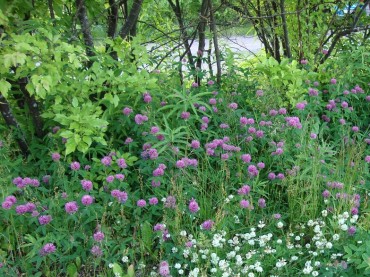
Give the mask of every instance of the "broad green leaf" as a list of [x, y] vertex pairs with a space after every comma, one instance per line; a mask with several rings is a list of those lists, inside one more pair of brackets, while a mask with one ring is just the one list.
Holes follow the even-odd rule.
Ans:
[[7, 98], [8, 94], [9, 89], [10, 91], [11, 85], [11, 84], [4, 79], [1, 79], [0, 82], [0, 91], [2, 95], [6, 98]]

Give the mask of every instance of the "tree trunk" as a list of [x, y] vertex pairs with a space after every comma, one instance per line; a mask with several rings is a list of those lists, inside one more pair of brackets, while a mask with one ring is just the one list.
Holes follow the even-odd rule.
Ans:
[[217, 32], [216, 23], [214, 17], [214, 13], [212, 5], [212, 0], [209, 0], [210, 20], [210, 24], [211, 30], [213, 34], [213, 38], [214, 46], [216, 61], [217, 72], [216, 77], [217, 83], [220, 84], [221, 82], [221, 73], [222, 75], [221, 69], [220, 52], [218, 43], [218, 39]]
[[11, 111], [9, 104], [3, 95], [0, 92], [0, 111], [3, 117], [5, 122], [8, 126], [8, 127], [13, 128], [17, 131], [17, 136], [16, 140], [23, 155], [23, 156], [27, 156], [29, 154], [29, 150], [28, 146], [24, 137], [24, 135], [17, 121]]
[[283, 38], [283, 45], [285, 54], [287, 58], [291, 59], [292, 57], [291, 53], [289, 37], [288, 33], [286, 17], [285, 12], [285, 2], [284, 0], [280, 0], [280, 6], [281, 16], [283, 28], [284, 35]]
[[[202, 63], [202, 59], [205, 49], [205, 29], [207, 24], [208, 6], [208, 0], [203, 0], [202, 2], [200, 14], [200, 21], [198, 25], [198, 34], [199, 42], [197, 54], [196, 70], [197, 70], [201, 71]], [[195, 80], [200, 86], [201, 78], [198, 73]]]
[[188, 61], [192, 70], [195, 70], [195, 65], [194, 61], [189, 42], [189, 36], [185, 27], [185, 25], [183, 19], [181, 8], [179, 1], [180, 0], [176, 0], [176, 4], [174, 4], [172, 0], [168, 0], [169, 3], [171, 7], [174, 12], [177, 19], [180, 30], [181, 39], [185, 48], [185, 53], [187, 56]]
[[[94, 47], [93, 38], [91, 33], [90, 26], [88, 18], [85, 4], [84, 0], [76, 0], [76, 4], [77, 16], [81, 24], [84, 41], [86, 48], [86, 52], [88, 57], [93, 57], [94, 55], [94, 50], [93, 52]], [[92, 64], [90, 60], [89, 64], [89, 68]]]
[[122, 39], [126, 39], [126, 37], [130, 34], [137, 23], [140, 11], [142, 6], [143, 0], [135, 0], [126, 20], [126, 21], [120, 31], [119, 34]]

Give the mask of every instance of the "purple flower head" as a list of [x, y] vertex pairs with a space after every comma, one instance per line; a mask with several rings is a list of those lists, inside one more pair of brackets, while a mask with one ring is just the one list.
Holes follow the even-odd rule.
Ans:
[[285, 179], [285, 175], [282, 173], [278, 173], [276, 177], [281, 180], [284, 179]]
[[252, 165], [250, 165], [249, 164], [248, 169], [249, 176], [254, 177], [252, 176], [257, 176], [259, 172], [256, 166]]
[[176, 208], [176, 198], [174, 196], [169, 195], [168, 197], [167, 195], [164, 205], [166, 208]]
[[13, 205], [14, 204], [10, 201], [5, 201], [3, 202], [2, 203], [2, 208], [7, 210], [11, 209], [11, 208]]
[[49, 175], [44, 175], [42, 178], [43, 183], [48, 184], [50, 180], [51, 176]]
[[112, 159], [110, 156], [106, 156], [101, 159], [101, 163], [106, 166], [110, 166], [111, 165]]
[[108, 183], [112, 183], [114, 181], [115, 177], [112, 175], [106, 177], [106, 180]]
[[280, 219], [281, 218], [281, 214], [277, 213], [278, 214], [274, 214], [273, 217], [275, 219]]
[[191, 146], [193, 149], [197, 149], [200, 148], [200, 142], [197, 140], [192, 140], [191, 145]]
[[222, 129], [229, 129], [229, 125], [225, 123], [222, 123], [218, 126]]
[[144, 115], [140, 114], [136, 114], [138, 115], [135, 115], [135, 123], [139, 125], [143, 124], [144, 122], [148, 121], [148, 117]]
[[216, 105], [217, 104], [217, 100], [215, 98], [211, 98], [210, 100], [209, 98], [209, 104], [212, 105]]
[[92, 190], [93, 185], [91, 181], [89, 180], [81, 180], [81, 183], [82, 187], [85, 191], [89, 191]]
[[263, 90], [257, 90], [256, 92], [256, 96], [259, 97], [263, 96], [264, 94]]
[[297, 103], [296, 106], [297, 109], [301, 110], [305, 109], [306, 103], [304, 102], [299, 102], [301, 103]]
[[50, 215], [43, 215], [39, 217], [38, 220], [40, 224], [41, 225], [45, 225], [51, 222], [52, 218]]
[[28, 212], [28, 208], [27, 205], [18, 205], [16, 208], [16, 213], [20, 215], [23, 214], [27, 213]]
[[143, 94], [143, 101], [146, 103], [150, 103], [152, 100], [152, 98], [150, 94], [148, 93], [150, 92], [147, 92]]
[[131, 114], [133, 111], [131, 108], [127, 107], [125, 107], [122, 111], [123, 114], [127, 116]]
[[334, 78], [333, 77], [330, 81], [331, 84], [336, 84], [337, 82], [338, 81]]
[[125, 144], [127, 145], [133, 142], [133, 139], [129, 137], [127, 138], [126, 139], [124, 143]]
[[93, 256], [98, 257], [102, 256], [103, 254], [103, 252], [99, 246], [96, 245], [92, 247], [90, 251]]
[[324, 190], [322, 194], [323, 197], [325, 198], [329, 198], [330, 196], [330, 192], [328, 190]]
[[155, 197], [153, 197], [149, 199], [149, 204], [152, 205], [157, 205], [158, 203], [158, 199]]
[[256, 137], [258, 138], [262, 138], [264, 135], [264, 131], [260, 130], [257, 130], [256, 133]]
[[83, 197], [82, 195], [81, 202], [84, 206], [88, 206], [92, 204], [94, 200], [94, 198], [92, 196], [88, 195], [84, 195]]
[[12, 182], [14, 183], [12, 184], [15, 184], [18, 188], [22, 188], [26, 186], [24, 183], [22, 178], [21, 177], [18, 177], [14, 178]]
[[279, 112], [273, 109], [269, 111], [269, 115], [272, 116], [276, 116], [278, 113]]
[[159, 223], [155, 225], [154, 224], [153, 230], [156, 231], [163, 231], [165, 229], [165, 225]]
[[348, 229], [348, 234], [351, 236], [355, 234], [356, 232], [356, 227], [354, 226], [350, 226]]
[[56, 251], [56, 248], [54, 244], [52, 243], [49, 243], [45, 244], [39, 252], [40, 255], [43, 256], [50, 254]]
[[55, 162], [59, 161], [61, 157], [59, 153], [52, 153], [52, 155], [51, 156], [53, 161]]
[[248, 200], [242, 199], [240, 202], [241, 209], [242, 208], [249, 208], [250, 206], [250, 204]]
[[168, 262], [164, 261], [162, 261], [161, 263], [160, 261], [159, 268], [159, 272], [160, 276], [162, 276], [166, 277], [170, 275], [170, 271]]
[[213, 85], [214, 83], [214, 81], [212, 80], [210, 80], [206, 83], [209, 85]]
[[198, 203], [193, 199], [191, 199], [188, 206], [189, 210], [191, 213], [195, 213], [199, 211], [200, 208], [199, 207]]
[[93, 234], [93, 239], [98, 242], [99, 242], [103, 241], [105, 236], [103, 232], [99, 231], [97, 231], [97, 232]]
[[316, 139], [317, 138], [317, 134], [313, 133], [311, 133], [310, 136], [311, 139]]
[[116, 176], [114, 177], [120, 181], [123, 181], [125, 179], [125, 175], [123, 174], [118, 173], [119, 174], [114, 175]]
[[164, 174], [164, 169], [158, 167], [158, 168], [155, 169], [152, 174], [153, 174], [154, 177], [163, 176]]
[[28, 212], [32, 213], [35, 209], [36, 211], [36, 205], [34, 204], [35, 203], [29, 202], [25, 204], [27, 208], [27, 212]]
[[274, 180], [276, 177], [275, 173], [271, 172], [268, 174], [268, 179], [270, 180]]
[[297, 117], [286, 117], [285, 120], [287, 122], [288, 126], [290, 126], [294, 127], [298, 129], [301, 129], [302, 127], [301, 122], [300, 124], [300, 119]]
[[238, 104], [236, 103], [231, 103], [227, 106], [231, 109], [236, 110], [238, 108]]
[[153, 134], [155, 134], [159, 132], [159, 127], [155, 126], [152, 126], [151, 129], [150, 133]]
[[182, 112], [180, 117], [185, 120], [189, 119], [190, 115], [190, 112]]
[[159, 187], [161, 183], [160, 181], [152, 180], [151, 184], [153, 188], [154, 187]]
[[244, 185], [239, 189], [238, 190], [238, 194], [241, 195], [247, 195], [249, 194], [251, 189], [249, 185]]
[[126, 202], [128, 198], [128, 194], [124, 191], [119, 191], [117, 198], [119, 202], [124, 203]]
[[71, 163], [70, 166], [71, 170], [72, 170], [76, 171], [80, 169], [80, 163], [76, 161], [75, 161]]
[[137, 201], [137, 206], [142, 208], [143, 207], [147, 206], [146, 205], [146, 201], [143, 199], [141, 199]]
[[78, 206], [76, 202], [74, 201], [70, 202], [69, 202], [65, 204], [65, 211], [69, 214], [75, 214], [73, 213], [77, 212], [78, 208]]
[[266, 206], [266, 200], [264, 198], [260, 198], [258, 201], [258, 206], [261, 208], [265, 208]]
[[261, 169], [265, 168], [265, 164], [263, 162], [259, 162], [258, 164], [257, 162], [257, 167]]
[[250, 163], [251, 161], [251, 155], [249, 154], [243, 154], [242, 153], [241, 158], [244, 163]]
[[204, 230], [209, 230], [213, 227], [214, 223], [212, 220], [208, 220], [204, 221], [201, 225], [201, 228]]
[[124, 158], [119, 158], [117, 161], [117, 165], [121, 168], [127, 168], [127, 166], [126, 162]]
[[13, 204], [15, 204], [17, 201], [16, 197], [12, 195], [8, 196], [7, 196], [4, 201], [8, 201], [12, 203]]

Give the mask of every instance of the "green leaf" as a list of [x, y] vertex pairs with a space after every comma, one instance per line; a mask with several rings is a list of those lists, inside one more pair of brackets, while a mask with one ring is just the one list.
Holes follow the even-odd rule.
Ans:
[[70, 263], [67, 267], [67, 272], [69, 277], [74, 277], [78, 276], [77, 272], [77, 268], [75, 264], [74, 263]]
[[123, 271], [119, 264], [115, 263], [113, 265], [113, 273], [116, 275], [122, 276], [123, 272]]
[[127, 276], [130, 277], [134, 277], [135, 275], [134, 266], [132, 265], [130, 265], [127, 270]]
[[66, 155], [70, 155], [69, 154], [74, 152], [75, 151], [77, 146], [74, 140], [72, 139], [68, 139], [66, 145]]
[[78, 108], [78, 99], [75, 97], [73, 97], [72, 104], [72, 106], [76, 108], [77, 106]]
[[2, 95], [6, 98], [7, 98], [8, 94], [9, 89], [10, 91], [11, 85], [11, 84], [4, 79], [1, 79], [0, 82], [0, 91]]
[[26, 62], [26, 58], [27, 56], [23, 53], [17, 52], [13, 52], [15, 53], [7, 54], [3, 55], [3, 61], [5, 68], [9, 68], [12, 66], [16, 67], [20, 65], [22, 65]]

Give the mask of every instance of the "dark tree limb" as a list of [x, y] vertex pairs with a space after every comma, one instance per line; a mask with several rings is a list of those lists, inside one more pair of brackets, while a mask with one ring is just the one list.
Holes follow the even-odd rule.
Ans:
[[122, 39], [126, 39], [132, 32], [133, 28], [136, 26], [140, 11], [141, 11], [142, 4], [144, 0], [135, 0], [126, 20], [119, 33], [119, 35]]
[[193, 71], [194, 69], [195, 71], [195, 65], [192, 53], [191, 52], [189, 41], [189, 37], [186, 29], [185, 26], [182, 14], [181, 6], [180, 5], [179, 0], [176, 0], [176, 4], [174, 4], [172, 0], [168, 0], [169, 3], [171, 7], [174, 12], [177, 19], [180, 30], [180, 35], [183, 42], [188, 60], [189, 63]]
[[54, 21], [55, 19], [55, 15], [53, 5], [53, 0], [48, 0], [48, 6], [50, 14], [50, 18]]
[[34, 96], [31, 96], [26, 88], [26, 86], [28, 82], [28, 78], [22, 78], [18, 80], [19, 87], [20, 89], [23, 94], [25, 101], [27, 105], [34, 125], [36, 136], [41, 139], [45, 136], [45, 133], [43, 129], [43, 122], [40, 111], [39, 106], [40, 105], [36, 100]]
[[221, 73], [221, 68], [220, 51], [218, 42], [217, 31], [212, 4], [212, 0], [207, 0], [209, 1], [210, 19], [210, 27], [213, 34], [214, 52], [215, 50], [216, 64], [217, 70], [216, 77], [217, 83], [220, 84], [221, 82], [221, 77], [222, 71]]
[[[86, 52], [88, 57], [93, 57], [94, 55], [94, 50], [93, 52], [94, 47], [93, 38], [91, 33], [90, 26], [88, 18], [85, 4], [84, 0], [76, 0], [75, 3], [77, 12], [77, 16], [81, 24], [84, 41], [86, 48]], [[89, 66], [93, 65], [90, 61]]]
[[11, 111], [10, 105], [0, 92], [0, 111], [3, 117], [5, 122], [9, 128], [14, 128], [17, 132], [17, 136], [16, 140], [21, 151], [23, 155], [23, 156], [27, 156], [29, 153], [29, 148], [24, 136], [24, 135], [16, 119]]
[[[207, 23], [208, 18], [209, 6], [208, 0], [203, 0], [202, 3], [200, 13], [200, 21], [198, 25], [198, 35], [199, 41], [197, 55], [198, 57], [196, 63], [196, 70], [201, 70], [202, 60], [203, 55], [205, 50], [205, 31]], [[201, 79], [199, 75], [197, 75], [195, 80], [198, 85], [200, 85]]]
[[280, 0], [280, 7], [282, 23], [283, 27], [284, 37], [284, 42], [283, 44], [286, 56], [289, 58], [292, 58], [290, 46], [290, 42], [288, 33], [286, 17], [285, 12], [285, 2], [284, 0]]

